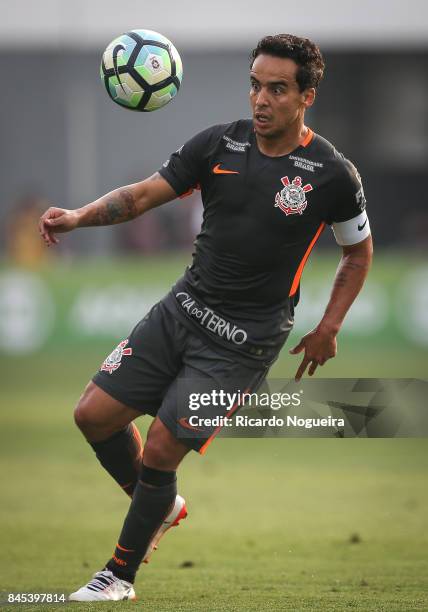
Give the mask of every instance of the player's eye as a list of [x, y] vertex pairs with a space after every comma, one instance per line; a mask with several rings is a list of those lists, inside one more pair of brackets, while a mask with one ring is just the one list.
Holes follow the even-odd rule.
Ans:
[[251, 89], [254, 91], [259, 91], [260, 87], [259, 84], [254, 81], [251, 81]]

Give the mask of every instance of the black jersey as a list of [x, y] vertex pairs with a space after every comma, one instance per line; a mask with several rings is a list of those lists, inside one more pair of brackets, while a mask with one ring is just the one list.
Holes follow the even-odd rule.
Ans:
[[192, 264], [174, 287], [170, 307], [179, 317], [214, 341], [257, 358], [269, 361], [276, 356], [292, 325], [293, 308], [297, 300], [301, 274], [310, 252], [326, 224], [346, 221], [359, 215], [365, 203], [359, 176], [354, 166], [325, 139], [310, 130], [304, 142], [289, 154], [277, 157], [265, 156], [258, 148], [251, 120], [240, 120], [229, 124], [214, 126], [198, 134], [172, 155], [159, 171], [180, 197], [195, 188], [200, 189], [203, 203], [203, 224], [195, 242]]

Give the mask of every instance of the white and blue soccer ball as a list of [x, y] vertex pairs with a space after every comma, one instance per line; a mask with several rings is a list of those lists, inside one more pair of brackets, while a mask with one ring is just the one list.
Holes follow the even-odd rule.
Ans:
[[112, 40], [103, 53], [100, 69], [100, 74], [108, 94], [112, 100], [121, 106], [129, 109], [144, 112], [150, 112], [163, 107], [175, 97], [179, 90], [182, 81], [183, 69], [181, 58], [176, 48], [166, 37], [159, 33], [149, 30], [132, 30]]

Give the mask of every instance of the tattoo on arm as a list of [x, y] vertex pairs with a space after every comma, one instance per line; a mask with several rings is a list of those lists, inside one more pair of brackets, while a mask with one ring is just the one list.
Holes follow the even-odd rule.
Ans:
[[367, 265], [354, 262], [348, 261], [342, 264], [340, 269], [337, 274], [335, 279], [335, 283], [334, 283], [336, 287], [343, 287], [347, 284], [349, 277], [349, 272], [359, 270], [367, 270]]
[[138, 211], [133, 194], [127, 189], [122, 189], [107, 196], [94, 206], [92, 213], [86, 219], [86, 224], [94, 226], [118, 224], [132, 219], [138, 216]]
[[346, 273], [342, 271], [339, 271], [336, 276], [334, 285], [337, 287], [342, 287], [346, 285], [347, 277]]

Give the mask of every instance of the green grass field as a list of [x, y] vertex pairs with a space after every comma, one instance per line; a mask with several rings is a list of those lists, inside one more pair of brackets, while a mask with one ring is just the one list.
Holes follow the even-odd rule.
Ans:
[[[130, 610], [199, 612], [285, 610], [402, 612], [428, 609], [427, 563], [428, 471], [427, 440], [324, 439], [236, 440], [218, 439], [203, 459], [194, 453], [185, 460], [179, 475], [180, 491], [188, 500], [189, 518], [165, 537], [150, 564], [142, 569], [136, 583], [138, 601], [113, 604], [68, 604], [76, 610]], [[109, 558], [128, 506], [127, 497], [99, 467], [92, 452], [72, 423], [72, 408], [84, 384], [103, 356], [98, 354], [66, 354], [1, 359], [1, 511], [2, 550], [0, 571], [2, 592], [69, 592], [82, 584]], [[373, 349], [368, 358], [345, 349], [325, 375], [410, 376], [423, 369], [418, 354]], [[63, 605], [1, 605], [1, 610], [57, 610]], [[285, 353], [272, 373], [279, 377], [294, 367], [295, 360]]]
[[[136, 584], [139, 601], [114, 604], [68, 604], [76, 610], [129, 610], [201, 612], [284, 610], [401, 612], [428, 609], [428, 524], [428, 441], [424, 439], [303, 439], [218, 439], [203, 458], [193, 454], [187, 457], [180, 471], [180, 492], [188, 499], [189, 519], [165, 538], [150, 564], [142, 569]], [[59, 320], [46, 350], [29, 356], [0, 356], [0, 449], [2, 497], [0, 519], [3, 546], [0, 564], [0, 588], [2, 593], [69, 592], [82, 585], [110, 556], [128, 506], [128, 498], [98, 465], [92, 451], [72, 422], [72, 409], [88, 379], [114, 345], [113, 334], [83, 340], [67, 329], [65, 313], [78, 289], [96, 284], [101, 288], [115, 282], [120, 293], [123, 281], [132, 287], [168, 286], [179, 275], [185, 260], [158, 259], [138, 260], [52, 266], [43, 271], [49, 288], [57, 295]], [[339, 338], [339, 355], [316, 373], [320, 377], [426, 377], [427, 350], [401, 341], [390, 321], [386, 331], [375, 339], [344, 335]], [[378, 264], [377, 279], [387, 287], [395, 287], [396, 281], [413, 265], [411, 260], [385, 254]], [[272, 378], [293, 377], [301, 357], [291, 357], [287, 351], [301, 336], [295, 331], [271, 371]], [[331, 278], [336, 262], [327, 257], [305, 271], [305, 278]], [[61, 609], [63, 605], [0, 605], [0, 609], [38, 611]], [[141, 418], [139, 424], [143, 431], [149, 423]]]

